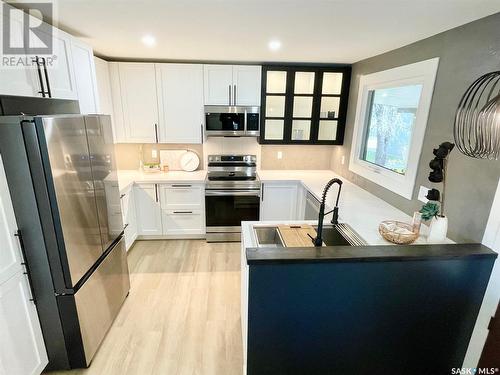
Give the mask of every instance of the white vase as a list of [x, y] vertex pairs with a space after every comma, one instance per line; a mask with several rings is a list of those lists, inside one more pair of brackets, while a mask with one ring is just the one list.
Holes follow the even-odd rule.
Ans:
[[427, 242], [434, 243], [438, 242], [442, 242], [446, 239], [448, 226], [448, 218], [445, 216], [438, 216], [432, 218], [427, 239]]

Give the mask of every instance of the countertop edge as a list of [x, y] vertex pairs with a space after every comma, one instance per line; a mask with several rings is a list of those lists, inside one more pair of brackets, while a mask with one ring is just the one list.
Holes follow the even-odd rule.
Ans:
[[469, 244], [427, 244], [406, 246], [402, 245], [398, 246], [384, 245], [358, 246], [354, 247], [348, 246], [341, 246], [317, 248], [290, 248], [286, 249], [264, 248], [246, 248], [247, 265], [299, 263], [357, 262], [435, 260], [474, 258], [497, 258], [498, 254], [483, 244], [477, 243]]

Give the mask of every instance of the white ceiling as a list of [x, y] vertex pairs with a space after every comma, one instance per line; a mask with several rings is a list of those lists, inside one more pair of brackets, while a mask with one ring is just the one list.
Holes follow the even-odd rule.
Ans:
[[[91, 45], [97, 54], [112, 58], [238, 61], [277, 61], [351, 63], [379, 54], [500, 11], [500, 0], [265, 0], [145, 0], [141, 1], [123, 0], [54, 0], [57, 19], [61, 28], [81, 37]], [[155, 35], [158, 45], [149, 49], [140, 41], [145, 34]], [[275, 52], [268, 50], [268, 42], [272, 39], [281, 40], [282, 48]]]

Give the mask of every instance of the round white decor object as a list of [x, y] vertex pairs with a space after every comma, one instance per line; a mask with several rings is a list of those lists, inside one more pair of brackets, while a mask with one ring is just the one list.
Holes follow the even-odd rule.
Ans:
[[198, 167], [200, 162], [199, 158], [197, 154], [191, 151], [186, 151], [181, 157], [180, 161], [180, 165], [183, 171], [187, 171], [190, 172], [195, 171]]

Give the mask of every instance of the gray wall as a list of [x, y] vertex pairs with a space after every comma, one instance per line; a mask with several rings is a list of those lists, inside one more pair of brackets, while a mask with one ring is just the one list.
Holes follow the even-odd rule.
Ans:
[[[453, 141], [453, 125], [455, 110], [463, 93], [472, 82], [480, 76], [488, 72], [500, 70], [500, 13], [493, 15], [389, 52], [359, 62], [354, 64], [351, 84], [344, 146], [335, 146], [332, 156], [331, 169], [391, 204], [410, 214], [421, 207], [422, 203], [416, 199], [420, 185], [434, 187], [427, 178], [429, 172], [428, 163], [433, 158], [432, 149], [444, 141]], [[348, 167], [355, 117], [360, 76], [387, 69], [428, 59], [439, 56], [440, 60], [433, 97], [412, 200], [408, 200], [349, 171]], [[449, 237], [459, 242], [481, 242], [500, 175], [500, 161], [491, 161], [469, 158], [454, 149], [449, 159], [448, 178], [446, 193], [446, 213], [449, 218]], [[341, 165], [341, 156], [345, 154], [345, 164]]]

